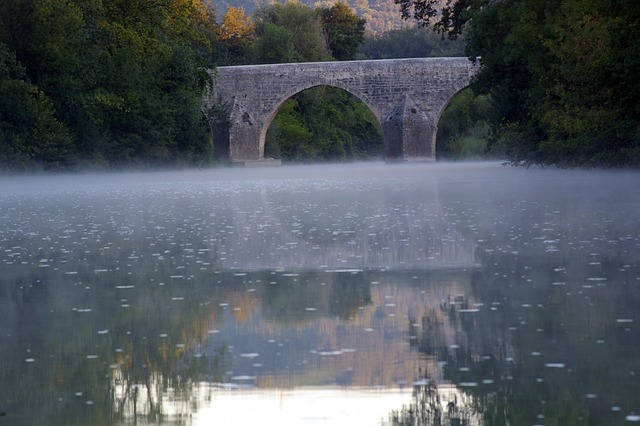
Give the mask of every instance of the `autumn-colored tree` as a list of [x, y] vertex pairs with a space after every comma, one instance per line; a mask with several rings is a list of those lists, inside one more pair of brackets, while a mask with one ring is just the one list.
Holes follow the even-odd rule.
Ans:
[[222, 16], [220, 24], [216, 33], [219, 40], [231, 46], [236, 46], [246, 41], [252, 34], [254, 30], [254, 24], [251, 20], [251, 16], [245, 16], [245, 8], [229, 7]]
[[245, 16], [244, 8], [229, 7], [222, 16], [220, 24], [216, 27], [217, 49], [218, 49], [217, 60], [217, 65], [240, 65], [246, 63], [250, 45], [254, 38], [255, 25], [250, 16]]

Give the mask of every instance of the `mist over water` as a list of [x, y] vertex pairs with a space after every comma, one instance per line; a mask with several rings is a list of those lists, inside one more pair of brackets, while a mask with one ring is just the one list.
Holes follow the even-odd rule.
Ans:
[[617, 424], [640, 421], [639, 348], [640, 276], [640, 173], [633, 171], [564, 170], [504, 167], [497, 163], [399, 164], [366, 163], [134, 173], [0, 177], [0, 413], [0, 425], [65, 424], [210, 424], [216, 422], [260, 422], [266, 417], [284, 424], [352, 424], [461, 422], [465, 424]]

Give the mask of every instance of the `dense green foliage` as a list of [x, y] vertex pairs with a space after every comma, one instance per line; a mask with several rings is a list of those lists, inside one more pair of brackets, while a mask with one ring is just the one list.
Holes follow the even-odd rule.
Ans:
[[46, 166], [61, 166], [72, 159], [74, 154], [71, 136], [65, 126], [54, 117], [53, 108], [48, 98], [35, 86], [25, 81], [26, 74], [24, 69], [17, 61], [14, 54], [7, 49], [5, 45], [0, 44], [0, 167], [10, 170], [17, 167], [22, 168], [32, 162], [40, 162]]
[[213, 17], [199, 0], [160, 0], [152, 3], [140, 0], [11, 0], [0, 5], [0, 163], [9, 171], [39, 168], [49, 169], [63, 167], [94, 165], [105, 167], [128, 165], [155, 166], [180, 163], [190, 164], [209, 162], [211, 154], [207, 126], [200, 111], [201, 95], [206, 80], [201, 69], [212, 60]]
[[468, 55], [481, 57], [482, 69], [474, 84], [474, 89], [491, 97], [496, 109], [491, 125], [493, 131], [492, 148], [504, 153], [513, 164], [555, 164], [565, 166], [640, 166], [640, 81], [637, 77], [640, 71], [640, 3], [615, 0], [559, 0], [549, 1], [515, 0], [496, 2], [488, 0], [450, 0], [440, 14], [438, 10], [439, 0], [396, 0], [406, 17], [412, 16], [454, 38], [464, 31]]
[[490, 137], [488, 122], [491, 118], [494, 111], [493, 105], [487, 95], [476, 95], [468, 87], [454, 97], [440, 118], [436, 142], [436, 152], [438, 159], [448, 159], [453, 160], [474, 158], [475, 159], [485, 158], [489, 155], [495, 155], [498, 153], [489, 153], [487, 144]]
[[288, 100], [281, 109], [268, 130], [265, 147], [265, 155], [289, 161], [327, 161], [381, 158], [383, 151], [382, 133], [376, 117], [360, 100], [337, 88], [322, 86], [307, 90]]

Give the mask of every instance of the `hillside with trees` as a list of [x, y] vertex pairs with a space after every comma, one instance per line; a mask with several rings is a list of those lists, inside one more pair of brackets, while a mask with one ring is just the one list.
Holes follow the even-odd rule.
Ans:
[[[404, 21], [399, 13], [398, 6], [394, 4], [393, 0], [347, 0], [342, 3], [347, 5], [357, 16], [366, 21], [366, 32], [375, 35], [380, 35], [386, 32], [403, 28], [413, 27], [412, 23]], [[252, 15], [259, 9], [269, 6], [275, 2], [268, 0], [231, 0], [217, 1], [211, 0], [211, 4], [216, 8], [218, 14], [222, 14], [231, 7], [235, 8], [244, 9], [247, 14]], [[324, 8], [330, 8], [337, 2], [334, 0], [302, 0], [295, 2], [313, 9]]]

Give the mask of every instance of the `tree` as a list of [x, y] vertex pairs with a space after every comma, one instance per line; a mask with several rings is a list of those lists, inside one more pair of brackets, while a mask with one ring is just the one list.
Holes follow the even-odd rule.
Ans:
[[496, 136], [492, 142], [494, 147], [499, 147], [514, 164], [555, 164], [567, 166], [617, 166], [640, 165], [640, 83], [636, 77], [640, 71], [640, 49], [631, 40], [640, 40], [640, 4], [615, 0], [556, 0], [552, 1], [516, 0], [505, 2], [485, 0], [449, 0], [439, 14], [437, 0], [396, 0], [404, 17], [412, 16], [422, 23], [455, 38], [464, 32], [468, 56], [479, 57], [482, 67], [473, 84], [475, 91], [490, 94], [497, 108], [497, 115], [492, 125]]
[[224, 41], [232, 45], [236, 45], [242, 43], [253, 31], [254, 25], [249, 16], [245, 16], [244, 8], [229, 7], [226, 12], [222, 15], [221, 22], [217, 34], [219, 40]]
[[223, 65], [232, 65], [245, 63], [246, 59], [248, 47], [254, 38], [255, 30], [255, 24], [249, 16], [245, 16], [244, 8], [229, 7], [222, 16], [220, 25], [216, 29], [217, 42], [221, 45], [224, 52], [221, 59]]
[[336, 3], [330, 8], [323, 8], [319, 9], [319, 13], [322, 19], [323, 27], [328, 46], [334, 58], [339, 61], [349, 60], [353, 60], [364, 39], [365, 20], [360, 18], [344, 3]]
[[67, 128], [54, 117], [54, 109], [48, 98], [34, 86], [25, 81], [26, 71], [4, 44], [0, 43], [0, 171], [19, 171], [36, 168], [50, 169], [63, 167], [72, 163], [74, 152], [71, 136]]
[[[296, 62], [321, 61], [327, 59], [329, 51], [324, 38], [321, 19], [315, 11], [309, 7], [299, 3], [288, 2], [284, 4], [272, 4], [261, 9], [256, 12], [257, 26], [256, 31], [258, 39], [268, 31], [274, 32], [272, 28], [267, 31], [267, 24], [270, 23], [286, 29], [293, 35], [293, 44], [296, 54], [289, 60], [283, 60], [279, 62]], [[280, 39], [286, 40], [281, 31]], [[257, 57], [262, 54], [258, 50]], [[283, 51], [288, 53], [287, 49]]]
[[293, 33], [288, 29], [270, 22], [266, 22], [260, 29], [260, 35], [254, 45], [254, 52], [253, 56], [254, 62], [262, 64], [277, 63], [284, 63], [295, 62], [298, 56], [295, 46]]

